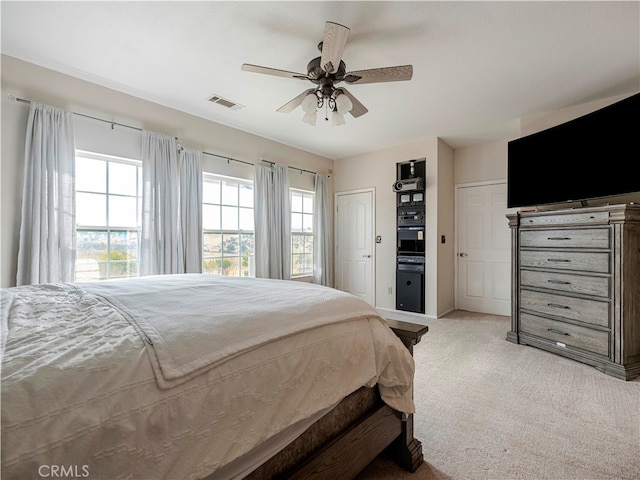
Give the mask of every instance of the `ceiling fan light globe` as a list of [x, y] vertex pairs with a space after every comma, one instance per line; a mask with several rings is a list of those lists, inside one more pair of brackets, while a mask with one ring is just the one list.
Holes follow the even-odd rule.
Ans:
[[338, 95], [335, 101], [337, 111], [341, 114], [345, 114], [351, 111], [353, 104], [347, 95], [342, 94]]
[[303, 122], [308, 124], [314, 126], [316, 125], [317, 115], [315, 111], [311, 112], [306, 112], [303, 118]]
[[301, 107], [304, 112], [309, 113], [315, 113], [317, 108], [317, 99], [316, 95], [311, 93], [311, 94], [306, 95], [302, 102]]
[[343, 114], [338, 111], [333, 111], [332, 118], [332, 125], [335, 126], [340, 126], [345, 124], [345, 118]]

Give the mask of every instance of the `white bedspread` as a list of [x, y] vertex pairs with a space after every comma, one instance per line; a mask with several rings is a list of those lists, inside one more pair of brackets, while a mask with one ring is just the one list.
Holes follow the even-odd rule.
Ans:
[[145, 282], [133, 279], [110, 282], [78, 284], [84, 290], [101, 296], [137, 326], [155, 355], [151, 355], [160, 388], [170, 387], [219, 364], [273, 341], [325, 325], [371, 316], [371, 308], [355, 296], [336, 290], [299, 282], [286, 282], [263, 279], [187, 274], [148, 277]]
[[20, 287], [2, 290], [2, 376], [2, 477], [9, 479], [39, 478], [57, 468], [93, 479], [197, 479], [208, 475], [292, 425], [329, 407], [361, 386], [378, 384], [384, 401], [397, 410], [413, 413], [411, 394], [413, 359], [372, 307], [345, 293], [328, 288], [294, 282], [233, 278], [205, 275], [180, 275], [84, 284], [67, 284]]

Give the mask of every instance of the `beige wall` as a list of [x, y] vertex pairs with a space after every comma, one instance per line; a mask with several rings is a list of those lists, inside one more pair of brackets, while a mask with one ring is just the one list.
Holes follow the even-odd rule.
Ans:
[[507, 177], [507, 140], [501, 140], [468, 147], [460, 148], [455, 150], [455, 168], [454, 183], [457, 185], [498, 180], [502, 181], [506, 181]]
[[435, 239], [437, 247], [437, 274], [435, 287], [437, 299], [436, 316], [439, 317], [454, 309], [455, 251], [454, 247], [455, 227], [455, 221], [454, 150], [447, 144], [439, 138], [438, 143], [438, 196], [437, 235]]
[[[209, 121], [166, 107], [2, 55], [1, 74], [2, 82], [1, 169], [0, 266], [1, 270], [0, 285], [4, 287], [15, 285], [15, 280], [20, 216], [25, 134], [29, 105], [24, 103], [8, 101], [9, 95], [132, 126], [175, 136], [181, 139], [184, 146], [253, 163], [261, 158], [320, 173], [331, 173], [334, 164], [332, 160]], [[120, 156], [134, 155], [141, 147], [139, 131], [116, 126], [74, 115], [77, 147]], [[203, 161], [203, 169], [208, 172], [250, 179], [254, 178], [252, 167], [235, 162], [230, 162], [205, 155]], [[313, 189], [313, 175], [307, 174], [291, 175], [292, 187]], [[329, 183], [331, 199], [333, 196], [333, 174]]]

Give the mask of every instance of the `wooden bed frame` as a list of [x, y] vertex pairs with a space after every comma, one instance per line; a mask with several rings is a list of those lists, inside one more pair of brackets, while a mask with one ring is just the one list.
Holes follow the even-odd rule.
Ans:
[[[422, 444], [414, 437], [413, 424], [413, 415], [403, 415], [383, 403], [376, 389], [363, 387], [347, 397], [337, 406], [306, 430], [301, 436], [256, 470], [246, 477], [247, 480], [287, 479], [304, 480], [345, 480], [352, 479], [383, 451], [388, 448], [399, 465], [407, 471], [413, 472], [423, 463]], [[426, 326], [392, 320], [388, 320], [389, 325], [413, 355], [414, 346], [428, 330]]]

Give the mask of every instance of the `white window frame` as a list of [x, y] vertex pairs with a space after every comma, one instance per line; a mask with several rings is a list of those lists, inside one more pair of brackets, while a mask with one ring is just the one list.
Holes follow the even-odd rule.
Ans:
[[[87, 274], [87, 267], [93, 273], [94, 262], [83, 259], [76, 259], [76, 264], [74, 270], [76, 281], [96, 281], [114, 278], [139, 277], [140, 240], [141, 236], [142, 170], [142, 162], [139, 160], [113, 156], [80, 150], [76, 150], [76, 166], [79, 158], [91, 159], [105, 161], [105, 192], [100, 192], [93, 190], [76, 190], [76, 195], [80, 193], [97, 194], [105, 195], [105, 224], [75, 224], [76, 235], [85, 232], [96, 232], [105, 234], [107, 243], [106, 258], [103, 262], [99, 262], [96, 266], [99, 275], [97, 279], [92, 273]], [[112, 193], [110, 188], [109, 167], [113, 164], [122, 164], [136, 167], [136, 195], [131, 195]], [[126, 226], [110, 225], [109, 198], [135, 198], [136, 210], [136, 226]], [[124, 261], [112, 259], [112, 233], [136, 234], [136, 241], [135, 258]], [[135, 275], [118, 275], [114, 277], [112, 273], [113, 267], [117, 263], [126, 263], [126, 271], [135, 268]], [[106, 263], [106, 269], [104, 277], [100, 272], [100, 263]], [[85, 270], [86, 277], [84, 279], [81, 270]]]
[[[291, 240], [291, 278], [309, 277], [313, 275], [313, 244], [315, 232], [313, 230], [313, 207], [310, 212], [304, 210], [304, 198], [309, 196], [314, 203], [315, 201], [315, 193], [311, 191], [293, 188], [290, 188], [290, 194], [291, 218], [292, 216], [290, 242]], [[296, 214], [302, 215], [303, 221], [303, 231], [294, 230], [293, 223], [293, 216]], [[293, 194], [303, 195], [302, 202], [303, 206], [300, 211], [294, 209]], [[303, 237], [303, 252], [296, 252], [294, 248], [295, 242], [295, 237]], [[303, 260], [303, 267], [302, 271], [296, 270], [296, 258], [302, 256]], [[304, 231], [307, 222], [310, 222], [310, 231]], [[304, 265], [309, 265], [305, 269]]]
[[[254, 183], [249, 180], [204, 172], [203, 178], [203, 272], [225, 275], [230, 275], [224, 266], [224, 259], [231, 258], [235, 260], [238, 267], [236, 276], [255, 277], [255, 223], [252, 230], [241, 229], [241, 210], [251, 210], [252, 220], [255, 212], [253, 201], [250, 207], [242, 205], [239, 198], [236, 205], [224, 203], [222, 192], [222, 182], [226, 181], [243, 185], [250, 186], [253, 192]], [[223, 211], [224, 207], [236, 208], [238, 210], [237, 229], [223, 228]], [[205, 201], [206, 182], [220, 181], [220, 197], [218, 203]], [[220, 207], [220, 228], [206, 228], [207, 222], [207, 206]], [[238, 245], [237, 252], [231, 254], [224, 251], [225, 235], [238, 235]], [[207, 235], [221, 235], [220, 242], [220, 251], [212, 254], [208, 251]], [[243, 237], [251, 236], [251, 253], [247, 256], [243, 249]], [[207, 262], [214, 261], [218, 259], [223, 262], [218, 268], [207, 267]]]

